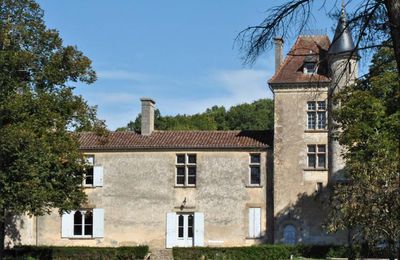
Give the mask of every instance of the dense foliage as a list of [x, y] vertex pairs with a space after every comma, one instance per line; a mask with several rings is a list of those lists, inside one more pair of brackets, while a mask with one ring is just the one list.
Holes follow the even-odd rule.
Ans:
[[144, 259], [149, 250], [148, 246], [122, 247], [53, 247], [41, 246], [37, 247], [33, 246], [25, 246], [23, 247], [18, 247], [7, 251], [7, 256], [11, 259], [29, 259], [46, 260], [50, 259], [57, 260], [89, 260], [93, 259], [114, 260], [127, 260]]
[[85, 195], [80, 186], [84, 170], [84, 160], [78, 150], [78, 143], [75, 135], [71, 135], [71, 131], [103, 129], [102, 123], [96, 119], [95, 109], [91, 107], [79, 96], [74, 95], [71, 83], [79, 81], [92, 84], [97, 78], [91, 67], [91, 61], [73, 46], [64, 46], [57, 31], [46, 28], [43, 19], [43, 12], [34, 0], [0, 0], [0, 148], [0, 259], [2, 252], [5, 232], [13, 229], [5, 224], [5, 217], [25, 213], [39, 215], [47, 213], [52, 209], [68, 210], [78, 207], [85, 199]]
[[[160, 130], [264, 130], [273, 128], [273, 101], [269, 99], [261, 99], [249, 104], [246, 103], [234, 106], [227, 110], [222, 106], [214, 106], [208, 109], [203, 113], [191, 115], [162, 116], [159, 110], [156, 109], [155, 114], [155, 129]], [[117, 131], [140, 131], [140, 124], [141, 116], [139, 114], [133, 123], [132, 120], [127, 126], [117, 129]]]
[[335, 187], [332, 199], [332, 210], [329, 222], [330, 231], [349, 228], [352, 232], [352, 238], [355, 242], [386, 246], [393, 254], [399, 246], [400, 232], [400, 127], [400, 81], [398, 77], [393, 50], [389, 48], [382, 48], [374, 55], [368, 78], [360, 80], [357, 84], [343, 89], [336, 98], [340, 103], [340, 109], [334, 113], [340, 130], [338, 137], [340, 143], [345, 149], [344, 157], [346, 161], [347, 182]]

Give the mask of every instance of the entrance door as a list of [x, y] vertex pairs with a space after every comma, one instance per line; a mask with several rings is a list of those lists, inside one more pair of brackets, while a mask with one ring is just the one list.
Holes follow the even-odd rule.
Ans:
[[176, 215], [177, 233], [176, 231], [177, 236], [176, 241], [177, 246], [182, 247], [191, 247], [193, 246], [194, 222], [194, 214], [192, 213], [179, 213]]

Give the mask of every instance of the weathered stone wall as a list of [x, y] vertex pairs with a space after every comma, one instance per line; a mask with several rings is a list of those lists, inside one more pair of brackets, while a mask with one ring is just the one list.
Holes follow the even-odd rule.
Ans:
[[[104, 187], [88, 188], [89, 207], [104, 208], [105, 212], [104, 223], [104, 238], [98, 239], [75, 239], [61, 238], [61, 219], [57, 211], [48, 216], [38, 217], [37, 235], [33, 234], [39, 245], [78, 245], [101, 246], [116, 246], [146, 244], [154, 248], [165, 248], [166, 220], [167, 212], [181, 211], [182, 202], [186, 199], [186, 205], [181, 212], [203, 212], [205, 224], [204, 233], [205, 246], [236, 246], [254, 244], [266, 239], [266, 179], [267, 151], [261, 151], [261, 187], [248, 187], [249, 181], [249, 153], [256, 151], [139, 151], [137, 152], [124, 152], [90, 153], [95, 155], [95, 164], [104, 166]], [[197, 153], [197, 187], [175, 187], [175, 165], [177, 153]], [[262, 227], [263, 239], [245, 239], [248, 235], [248, 207], [261, 207]], [[25, 240], [21, 242], [27, 241], [34, 243], [35, 239]]]

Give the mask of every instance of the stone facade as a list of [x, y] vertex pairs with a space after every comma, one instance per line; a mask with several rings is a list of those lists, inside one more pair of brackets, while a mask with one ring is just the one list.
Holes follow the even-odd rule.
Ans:
[[[103, 187], [86, 188], [90, 203], [82, 208], [104, 208], [104, 238], [62, 238], [61, 231], [62, 227], [61, 218], [56, 210], [50, 215], [25, 220], [25, 230], [31, 230], [30, 235], [23, 238], [22, 243], [45, 245], [63, 245], [118, 246], [144, 244], [149, 245], [153, 248], [164, 248], [166, 244], [167, 213], [171, 212], [182, 213], [200, 212], [204, 214], [204, 246], [227, 246], [250, 245], [266, 241], [266, 208], [267, 156], [268, 150], [262, 150], [200, 151], [196, 150], [184, 151], [151, 151], [129, 152], [103, 152], [91, 153], [95, 159], [95, 165], [102, 166], [104, 170]], [[197, 182], [195, 187], [178, 187], [175, 182], [176, 162], [176, 154], [195, 154], [197, 158]], [[254, 239], [248, 237], [248, 214], [249, 208], [261, 208], [261, 237]], [[259, 186], [250, 186], [249, 177], [250, 154], [260, 154], [261, 182]]]

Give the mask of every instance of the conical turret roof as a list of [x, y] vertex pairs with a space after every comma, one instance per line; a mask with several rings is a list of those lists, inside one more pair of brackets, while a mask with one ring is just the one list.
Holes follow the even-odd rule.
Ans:
[[344, 5], [342, 5], [342, 9], [341, 13], [335, 32], [333, 40], [328, 52], [330, 54], [349, 54], [355, 51], [355, 47], [350, 30], [347, 24], [345, 11], [344, 9]]

